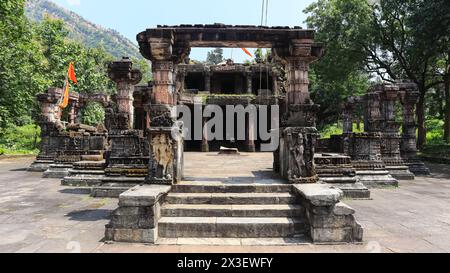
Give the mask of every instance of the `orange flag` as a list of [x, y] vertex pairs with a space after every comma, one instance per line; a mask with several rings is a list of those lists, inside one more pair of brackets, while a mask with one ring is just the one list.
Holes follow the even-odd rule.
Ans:
[[69, 102], [70, 90], [70, 86], [68, 81], [66, 81], [64, 93], [63, 99], [59, 106], [61, 109], [65, 109], [68, 106]]
[[77, 81], [75, 72], [73, 63], [72, 62], [69, 64], [68, 75], [69, 79], [74, 83], [77, 84]]
[[252, 54], [245, 48], [242, 48], [242, 49], [245, 53], [246, 54], [252, 58], [253, 58]]

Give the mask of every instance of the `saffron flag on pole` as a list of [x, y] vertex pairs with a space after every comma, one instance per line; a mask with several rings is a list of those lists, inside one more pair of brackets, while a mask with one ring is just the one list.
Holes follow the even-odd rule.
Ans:
[[253, 56], [246, 48], [242, 48], [242, 49], [245, 53], [246, 54], [252, 58], [253, 58]]
[[70, 90], [70, 86], [68, 80], [66, 80], [66, 82], [64, 90], [63, 99], [59, 106], [61, 109], [65, 109], [68, 106], [69, 102]]
[[62, 109], [64, 109], [68, 106], [69, 102], [70, 92], [70, 88], [69, 79], [75, 84], [77, 84], [77, 81], [73, 63], [71, 62], [69, 65], [68, 71], [67, 71], [64, 89], [64, 93], [60, 105], [59, 103], [59, 107]]
[[72, 62], [69, 64], [68, 75], [69, 79], [74, 83], [77, 84], [77, 81], [75, 72], [73, 63]]

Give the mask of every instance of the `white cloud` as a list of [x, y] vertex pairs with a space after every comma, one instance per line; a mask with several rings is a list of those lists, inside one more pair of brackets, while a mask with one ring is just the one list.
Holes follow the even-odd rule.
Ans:
[[67, 3], [72, 6], [80, 6], [81, 4], [81, 0], [67, 0]]

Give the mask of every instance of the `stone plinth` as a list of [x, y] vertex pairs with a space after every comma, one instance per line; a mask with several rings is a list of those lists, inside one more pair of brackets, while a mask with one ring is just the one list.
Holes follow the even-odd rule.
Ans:
[[344, 195], [342, 191], [338, 189], [328, 186], [330, 185], [312, 184], [310, 185], [295, 185], [294, 189], [300, 200], [300, 204], [305, 208], [307, 225], [308, 230], [313, 243], [340, 243], [347, 242], [349, 243], [362, 242], [363, 236], [363, 229], [360, 224], [356, 221], [354, 214], [354, 210], [340, 201]]
[[170, 190], [171, 186], [147, 185], [142, 186], [136, 186], [120, 195], [119, 200], [119, 208], [114, 211], [110, 223], [106, 225], [105, 240], [109, 241], [133, 243], [155, 243], [158, 236], [157, 224], [160, 217], [160, 206], [163, 201], [165, 196]]
[[315, 157], [316, 168], [320, 181], [320, 182], [329, 184], [343, 191], [346, 198], [365, 199], [370, 198], [370, 191], [360, 182], [359, 178], [356, 174], [356, 169], [352, 166], [350, 157], [338, 154], [328, 154], [316, 154]]
[[103, 155], [106, 149], [107, 135], [105, 134], [93, 133], [89, 133], [82, 129], [78, 129], [78, 131], [74, 131], [64, 132], [53, 139], [58, 139], [58, 150], [54, 159], [54, 164], [51, 164], [48, 170], [43, 175], [44, 178], [63, 178], [69, 175], [69, 170], [72, 169], [74, 163], [82, 160], [87, 157], [103, 158]]
[[353, 165], [360, 180], [366, 187], [391, 186], [398, 186], [398, 181], [391, 176], [384, 163], [381, 159], [381, 135], [378, 133], [353, 133], [348, 136], [348, 140], [349, 154], [351, 157]]
[[107, 166], [105, 170], [106, 175], [112, 177], [145, 177], [148, 173], [148, 143], [141, 130], [123, 130], [125, 131], [115, 132], [109, 137], [110, 145], [110, 150], [107, 155]]

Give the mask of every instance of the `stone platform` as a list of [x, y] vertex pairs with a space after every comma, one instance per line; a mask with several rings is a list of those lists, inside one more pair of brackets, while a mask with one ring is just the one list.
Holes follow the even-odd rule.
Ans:
[[[450, 169], [447, 165], [427, 164], [431, 169], [433, 174], [428, 177], [419, 176], [413, 181], [400, 181], [399, 189], [372, 189], [372, 200], [350, 200], [344, 201], [355, 209], [358, 220], [364, 227], [365, 241], [361, 244], [331, 245], [313, 245], [307, 240], [296, 238], [288, 240], [283, 238], [169, 238], [158, 240], [156, 245], [128, 244], [116, 243], [107, 245], [103, 240], [105, 227], [113, 210], [117, 208], [117, 199], [94, 199], [86, 197], [83, 190], [69, 187], [61, 186], [59, 179], [42, 179], [40, 174], [25, 171], [32, 161], [30, 158], [0, 159], [0, 184], [3, 190], [0, 200], [1, 207], [0, 216], [0, 231], [1, 237], [0, 252], [17, 253], [72, 252], [74, 248], [66, 248], [74, 242], [79, 242], [79, 252], [86, 253], [245, 253], [306, 253], [421, 253], [438, 252], [442, 253], [450, 251], [450, 216], [448, 212], [450, 188]], [[202, 168], [194, 162], [210, 161], [211, 157], [201, 153], [186, 153], [187, 172], [192, 174]], [[254, 154], [242, 162], [255, 162], [260, 168], [253, 173], [259, 174], [272, 165], [271, 155]], [[239, 177], [252, 175], [252, 170], [245, 165], [246, 174], [238, 170], [235, 180], [239, 182]], [[224, 164], [216, 160], [211, 164], [217, 167]], [[213, 177], [222, 176], [218, 170]]]
[[316, 154], [315, 157], [316, 169], [321, 183], [325, 183], [338, 188], [344, 192], [345, 198], [360, 199], [370, 199], [370, 191], [360, 180], [356, 173], [356, 169], [352, 165], [350, 157], [340, 154], [324, 153], [322, 154]]
[[[191, 168], [192, 173], [186, 168], [186, 180], [173, 186], [144, 185], [135, 187], [120, 195], [119, 200], [119, 207], [113, 214], [112, 220], [106, 227], [105, 239], [118, 242], [141, 243], [152, 243], [178, 238], [245, 238], [281, 238], [286, 241], [307, 240], [316, 243], [328, 243], [359, 242], [362, 238], [362, 229], [353, 218], [354, 210], [341, 203], [340, 199], [344, 196], [341, 190], [331, 188], [327, 185], [315, 184], [294, 186], [277, 177], [266, 165], [271, 161], [251, 162], [254, 164], [243, 164], [250, 159], [255, 159], [259, 157], [245, 154], [235, 157], [207, 154], [201, 159], [209, 162], [209, 168], [202, 171], [199, 167], [204, 165], [198, 161], [186, 163], [196, 167]], [[265, 167], [255, 171], [258, 165]], [[216, 164], [220, 164], [220, 168], [214, 169]], [[209, 170], [215, 174], [209, 175]]]

